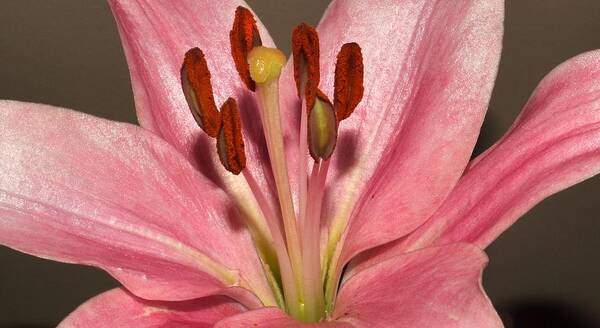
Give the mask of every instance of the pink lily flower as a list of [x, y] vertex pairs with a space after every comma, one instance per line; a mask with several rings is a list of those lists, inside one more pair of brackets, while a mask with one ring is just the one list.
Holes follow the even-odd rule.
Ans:
[[[305, 93], [299, 93], [294, 77], [293, 60], [280, 72], [278, 52], [267, 48], [265, 58], [250, 51], [250, 63], [269, 64], [263, 81], [250, 69], [256, 92], [249, 91], [230, 55], [232, 25], [237, 6], [248, 7], [243, 1], [179, 1], [110, 0], [129, 64], [140, 126], [113, 122], [57, 107], [0, 100], [0, 243], [17, 250], [53, 260], [101, 267], [124, 285], [85, 302], [62, 322], [59, 327], [300, 327], [312, 322], [334, 327], [503, 327], [480, 282], [487, 258], [482, 250], [517, 219], [544, 198], [600, 172], [600, 51], [587, 52], [564, 63], [544, 78], [507, 134], [483, 154], [469, 161], [489, 101], [500, 58], [504, 1], [332, 1], [318, 27], [321, 76], [304, 84], [301, 91], [322, 89], [313, 108]], [[336, 111], [335, 127], [325, 126], [327, 147], [315, 148], [313, 135], [320, 125], [311, 123], [311, 113], [327, 113], [331, 109], [325, 95], [334, 95], [338, 54], [345, 43], [360, 45], [364, 70], [362, 100], [343, 122]], [[204, 116], [199, 91], [194, 85], [189, 49], [201, 48], [210, 74], [215, 103], [224, 106], [214, 116]], [[263, 46], [275, 46], [261, 23], [257, 23]], [[217, 147], [206, 129], [216, 116]], [[358, 75], [357, 61], [345, 73]], [[312, 60], [305, 47], [305, 67]]]

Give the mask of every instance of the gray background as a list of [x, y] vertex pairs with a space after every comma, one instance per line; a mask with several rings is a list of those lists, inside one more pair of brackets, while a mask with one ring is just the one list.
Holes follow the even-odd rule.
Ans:
[[[115, 120], [135, 122], [135, 118], [128, 74], [114, 22], [106, 4], [101, 1], [1, 0], [0, 5], [0, 98], [38, 102], [67, 107]], [[599, 203], [600, 179], [594, 178], [543, 202], [525, 216], [489, 248], [490, 263], [484, 277], [484, 285], [495, 305], [503, 311], [516, 304], [537, 302], [563, 304], [600, 322], [600, 272], [599, 257], [600, 239]], [[518, 112], [539, 80], [557, 64], [579, 53], [600, 47], [600, 0], [508, 0], [503, 54], [498, 79], [477, 152], [488, 146], [502, 135]], [[117, 284], [109, 276], [95, 269], [46, 261], [0, 247], [0, 327], [51, 327], [84, 300]], [[269, 29], [279, 46], [288, 52], [290, 30], [302, 20], [316, 25], [328, 1], [256, 1], [248, 1]]]

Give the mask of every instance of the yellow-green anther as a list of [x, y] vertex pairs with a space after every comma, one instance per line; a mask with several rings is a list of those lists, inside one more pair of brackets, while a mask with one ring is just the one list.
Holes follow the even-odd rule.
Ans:
[[248, 61], [251, 79], [258, 83], [267, 83], [279, 77], [282, 68], [286, 62], [286, 56], [278, 49], [259, 46], [252, 49], [252, 50], [248, 55]]
[[309, 149], [312, 157], [316, 160], [319, 158], [325, 160], [331, 156], [335, 147], [337, 136], [337, 123], [334, 109], [330, 102], [326, 99], [317, 96], [313, 107], [308, 116], [308, 129]]

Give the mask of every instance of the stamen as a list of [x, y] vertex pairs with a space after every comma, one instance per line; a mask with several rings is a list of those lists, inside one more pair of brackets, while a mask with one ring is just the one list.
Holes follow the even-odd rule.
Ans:
[[261, 46], [262, 44], [261, 38], [253, 14], [246, 8], [238, 6], [235, 13], [235, 17], [233, 26], [230, 32], [230, 40], [232, 56], [237, 70], [242, 80], [251, 91], [255, 91], [256, 86], [254, 81], [251, 79], [247, 59], [249, 52], [255, 47]]
[[207, 134], [212, 137], [217, 137], [221, 124], [221, 117], [214, 100], [211, 82], [211, 76], [203, 52], [198, 48], [192, 48], [185, 54], [185, 58], [181, 70], [181, 81], [184, 94], [189, 107], [197, 123], [203, 130]]
[[232, 98], [228, 98], [221, 108], [222, 125], [217, 140], [217, 149], [221, 162], [226, 169], [236, 175], [240, 173], [245, 168], [246, 162], [244, 144], [241, 129], [241, 122], [236, 101]]
[[349, 117], [362, 98], [364, 89], [363, 84], [363, 60], [360, 46], [356, 43], [347, 43], [342, 46], [337, 58], [335, 73], [334, 94], [334, 106], [338, 122], [343, 120]]
[[325, 94], [320, 89], [314, 102], [314, 105], [308, 114], [308, 136], [309, 150], [311, 155], [317, 162], [319, 158], [325, 160], [329, 159], [332, 154], [336, 144], [337, 134], [337, 127], [336, 114], [331, 103]]
[[[308, 113], [314, 105], [316, 95], [320, 78], [319, 63], [319, 42], [318, 35], [315, 29], [303, 22], [295, 28], [292, 34], [292, 49], [294, 69], [294, 76], [296, 84], [298, 97], [302, 100], [300, 135], [298, 151], [299, 165], [299, 201], [300, 207], [299, 212], [301, 225], [305, 226], [308, 187], [307, 186], [307, 163], [304, 157], [308, 151], [308, 134], [307, 129]], [[304, 227], [300, 230], [305, 231]]]
[[307, 101], [307, 108], [312, 108], [314, 103], [320, 78], [319, 63], [319, 57], [320, 55], [318, 34], [314, 28], [303, 22], [295, 28], [292, 35], [292, 48], [294, 68], [294, 76], [297, 88], [298, 97], [302, 99], [303, 93]]

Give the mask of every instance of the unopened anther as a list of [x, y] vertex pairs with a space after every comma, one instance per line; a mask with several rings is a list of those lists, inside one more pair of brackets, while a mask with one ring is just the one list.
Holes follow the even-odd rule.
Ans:
[[335, 112], [331, 103], [324, 93], [318, 90], [314, 103], [314, 105], [308, 114], [308, 140], [309, 150], [311, 155], [315, 161], [321, 159], [325, 160], [329, 159], [333, 152], [337, 141], [337, 124]]

